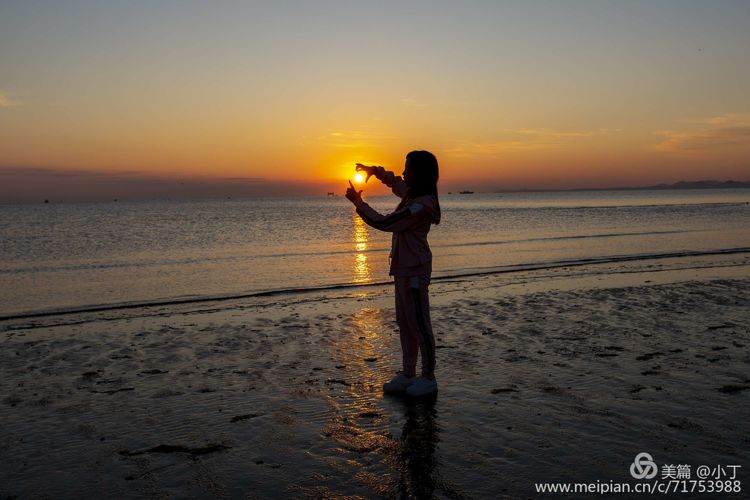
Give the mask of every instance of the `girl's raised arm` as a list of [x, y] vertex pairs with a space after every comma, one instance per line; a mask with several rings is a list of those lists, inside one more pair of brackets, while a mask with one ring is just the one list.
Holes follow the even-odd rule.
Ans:
[[393, 193], [400, 198], [404, 198], [406, 195], [408, 190], [405, 182], [401, 176], [397, 176], [392, 172], [387, 170], [381, 166], [368, 166], [360, 164], [356, 164], [356, 171], [364, 171], [367, 173], [368, 177], [373, 175], [387, 186], [390, 187]]

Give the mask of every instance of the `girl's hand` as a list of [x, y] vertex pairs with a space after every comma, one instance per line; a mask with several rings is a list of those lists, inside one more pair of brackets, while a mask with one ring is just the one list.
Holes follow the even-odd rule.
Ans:
[[366, 184], [367, 182], [372, 175], [375, 175], [375, 173], [378, 167], [376, 166], [369, 166], [358, 163], [357, 162], [356, 167], [355, 166], [356, 171], [365, 171], [367, 174], [365, 181]]
[[361, 196], [362, 190], [358, 191], [356, 191], [350, 180], [349, 182], [349, 188], [347, 188], [345, 196], [348, 199], [353, 203], [356, 204], [357, 200], [361, 200]]

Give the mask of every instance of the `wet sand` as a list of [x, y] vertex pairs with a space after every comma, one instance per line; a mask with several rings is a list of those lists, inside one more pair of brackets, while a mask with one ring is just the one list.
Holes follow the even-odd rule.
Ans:
[[647, 450], [658, 463], [743, 465], [740, 475], [747, 490], [750, 464], [750, 259], [744, 255], [567, 268], [437, 281], [431, 287], [433, 323], [437, 338], [439, 396], [422, 401], [382, 395], [380, 387], [400, 365], [390, 286], [223, 302], [62, 316], [1, 322], [0, 364], [0, 496], [76, 498], [81, 497], [361, 497], [536, 498], [535, 481], [633, 481], [627, 469], [637, 453]]

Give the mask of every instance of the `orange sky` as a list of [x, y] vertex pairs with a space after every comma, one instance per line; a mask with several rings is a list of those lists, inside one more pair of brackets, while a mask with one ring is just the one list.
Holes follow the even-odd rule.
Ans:
[[345, 184], [356, 162], [380, 164], [400, 172], [405, 154], [412, 149], [429, 149], [440, 159], [442, 190], [597, 187], [650, 184], [711, 178], [750, 180], [750, 66], [745, 53], [750, 43], [750, 3], [727, 1], [708, 4], [704, 2], [622, 3], [579, 1], [530, 5], [526, 2], [413, 3], [407, 6], [341, 2], [285, 6], [226, 3], [162, 5], [134, 2], [119, 6], [80, 2], [43, 8], [23, 3], [3, 7], [0, 17], [0, 63], [7, 69], [0, 77], [0, 168], [33, 169], [37, 180], [43, 171], [82, 171], [174, 179], [262, 178], [271, 181], [320, 182], [321, 189]]

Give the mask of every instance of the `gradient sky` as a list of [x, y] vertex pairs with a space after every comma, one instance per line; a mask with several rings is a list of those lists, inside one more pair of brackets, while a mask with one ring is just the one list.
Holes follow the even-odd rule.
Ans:
[[272, 2], [206, 1], [114, 2], [0, 0], [0, 167], [7, 183], [80, 176], [185, 179], [251, 178], [272, 181], [321, 181], [323, 187], [344, 185], [356, 162], [375, 163], [401, 171], [405, 154], [412, 149], [429, 149], [439, 157], [443, 190], [596, 187], [707, 179], [750, 179], [750, 1], [633, 0], [360, 2], [356, 1]]

